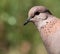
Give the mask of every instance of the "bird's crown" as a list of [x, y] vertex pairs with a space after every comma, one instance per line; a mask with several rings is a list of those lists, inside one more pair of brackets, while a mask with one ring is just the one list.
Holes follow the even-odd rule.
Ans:
[[39, 14], [40, 13], [49, 12], [47, 13], [52, 14], [46, 7], [42, 6], [35, 6], [31, 8], [28, 14], [29, 17], [34, 17], [34, 16]]

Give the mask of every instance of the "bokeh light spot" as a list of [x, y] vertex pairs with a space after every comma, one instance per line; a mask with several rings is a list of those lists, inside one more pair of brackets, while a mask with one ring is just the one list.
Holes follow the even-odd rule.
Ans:
[[15, 25], [16, 24], [16, 20], [15, 17], [11, 16], [13, 17], [11, 17], [8, 19], [8, 23], [11, 25]]

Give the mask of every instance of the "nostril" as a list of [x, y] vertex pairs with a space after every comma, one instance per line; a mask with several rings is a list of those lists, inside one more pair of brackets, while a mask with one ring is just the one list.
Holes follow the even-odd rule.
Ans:
[[35, 14], [34, 16], [31, 17], [34, 18]]

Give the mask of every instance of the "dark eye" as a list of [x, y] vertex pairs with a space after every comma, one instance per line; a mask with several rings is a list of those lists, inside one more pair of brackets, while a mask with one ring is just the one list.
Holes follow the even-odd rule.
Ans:
[[39, 15], [41, 13], [39, 12], [35, 12], [35, 15]]
[[40, 13], [41, 12], [35, 12], [33, 17], [32, 15], [32, 17], [33, 19], [35, 15], [39, 15]]

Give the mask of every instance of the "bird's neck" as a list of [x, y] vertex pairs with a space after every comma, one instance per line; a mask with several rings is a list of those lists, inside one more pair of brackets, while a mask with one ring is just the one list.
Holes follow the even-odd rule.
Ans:
[[44, 41], [45, 37], [46, 39], [48, 35], [49, 36], [51, 33], [55, 32], [53, 30], [53, 28], [56, 23], [58, 19], [55, 18], [57, 17], [50, 16], [47, 20], [41, 21], [37, 24], [37, 28], [40, 33], [41, 36]]
[[[57, 30], [59, 32], [60, 31], [60, 19], [57, 18], [53, 16], [52, 18], [47, 19], [46, 21], [42, 22], [37, 25], [37, 28], [41, 36], [42, 39], [48, 52], [50, 52], [51, 46], [53, 46], [55, 43], [56, 40], [58, 40], [60, 36], [59, 36], [59, 33], [57, 33]], [[59, 37], [55, 40], [56, 37]], [[54, 43], [52, 44], [52, 40]], [[43, 24], [43, 25], [40, 25], [40, 24]], [[55, 45], [55, 46], [58, 46], [58, 45]], [[56, 33], [58, 34], [56, 35]], [[55, 47], [53, 47], [55, 49]], [[53, 52], [52, 50], [51, 52]], [[46, 23], [46, 22], [48, 22]], [[53, 39], [55, 39], [53, 40]], [[56, 36], [55, 35], [56, 35]], [[58, 42], [59, 43], [59, 42]], [[49, 48], [50, 47], [50, 48]], [[50, 53], [51, 54], [51, 53]]]

